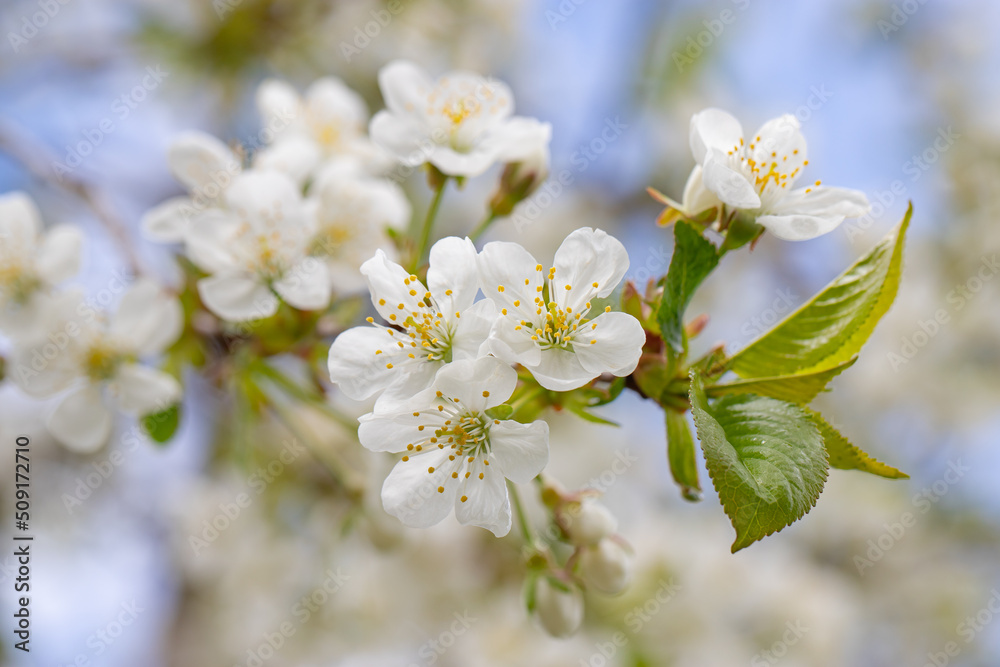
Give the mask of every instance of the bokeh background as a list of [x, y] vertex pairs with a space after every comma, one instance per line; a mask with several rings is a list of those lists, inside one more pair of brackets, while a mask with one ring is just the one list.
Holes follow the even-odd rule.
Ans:
[[[523, 614], [519, 542], [447, 521], [430, 531], [407, 531], [382, 513], [376, 496], [386, 463], [361, 449], [351, 435], [303, 411], [301, 419], [357, 477], [357, 497], [332, 490], [312, 456], [297, 457], [211, 545], [195, 553], [188, 539], [248, 485], [254, 468], [219, 455], [219, 397], [194, 375], [187, 378], [186, 417], [179, 436], [164, 448], [139, 439], [126, 421], [109, 447], [88, 459], [72, 455], [47, 439], [42, 424], [47, 408], [0, 384], [0, 442], [12, 448], [15, 433], [32, 434], [34, 487], [33, 638], [31, 656], [13, 653], [5, 630], [2, 659], [9, 665], [243, 666], [282, 622], [292, 620], [297, 630], [264, 664], [303, 667], [670, 665], [998, 665], [1000, 653], [1000, 555], [1000, 316], [996, 256], [1000, 242], [999, 4], [988, 0], [817, 0], [813, 2], [596, 0], [404, 0], [387, 25], [354, 42], [385, 4], [374, 0], [6, 0], [0, 10], [0, 193], [21, 188], [37, 199], [46, 221], [78, 223], [88, 235], [82, 283], [93, 295], [109, 288], [128, 266], [120, 241], [166, 282], [177, 278], [170, 252], [141, 240], [136, 228], [142, 212], [180, 190], [167, 171], [165, 148], [173, 134], [193, 127], [245, 145], [258, 133], [253, 89], [266, 76], [283, 77], [302, 87], [321, 75], [338, 75], [380, 109], [376, 72], [392, 58], [407, 57], [436, 73], [461, 66], [509, 81], [520, 112], [553, 123], [552, 170], [569, 170], [572, 186], [524, 206], [489, 235], [518, 241], [545, 258], [572, 228], [597, 225], [619, 236], [631, 251], [630, 277], [640, 283], [667, 270], [671, 235], [653, 224], [658, 208], [644, 192], [651, 185], [678, 197], [692, 162], [686, 138], [690, 114], [709, 105], [729, 109], [751, 128], [780, 113], [796, 113], [810, 144], [810, 174], [829, 184], [863, 189], [876, 206], [872, 214], [811, 242], [792, 244], [766, 237], [754, 251], [730, 254], [689, 311], [713, 316], [696, 345], [741, 345], [790, 303], [797, 306], [891, 229], [912, 199], [916, 210], [899, 298], [855, 366], [818, 403], [855, 443], [913, 476], [897, 482], [835, 470], [817, 506], [803, 521], [734, 556], [728, 553], [733, 533], [710, 487], [700, 505], [681, 500], [666, 467], [660, 408], [628, 395], [604, 412], [623, 427], [601, 427], [552, 414], [552, 472], [571, 488], [596, 480], [636, 553], [634, 583], [620, 598], [588, 597], [585, 628], [572, 640], [552, 640]], [[497, 175], [492, 171], [446, 199], [439, 232], [465, 234], [479, 220]], [[67, 507], [64, 497], [106, 466], [112, 450], [123, 458], [80, 506]], [[83, 141], [93, 148], [62, 182], [39, 177]], [[294, 606], [332, 576], [340, 587], [304, 619]], [[264, 463], [278, 455], [285, 433], [256, 433]], [[11, 610], [12, 558], [0, 554], [4, 616]], [[1, 457], [4, 517], [12, 496], [13, 454]], [[419, 212], [427, 203], [427, 187], [417, 175], [406, 186]], [[136, 97], [148, 67], [168, 75]], [[97, 216], [122, 225], [118, 239]], [[907, 512], [917, 518], [911, 527], [895, 528]], [[929, 325], [941, 309], [948, 322]]]

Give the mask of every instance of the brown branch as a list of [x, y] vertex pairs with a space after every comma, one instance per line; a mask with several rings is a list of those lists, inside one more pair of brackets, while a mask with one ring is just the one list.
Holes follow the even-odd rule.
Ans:
[[24, 129], [16, 126], [8, 120], [0, 118], [0, 150], [24, 166], [26, 170], [40, 180], [49, 185], [67, 192], [81, 199], [90, 209], [98, 221], [117, 243], [134, 275], [142, 275], [141, 263], [133, 246], [125, 224], [108, 203], [102, 191], [94, 185], [79, 177], [68, 173], [58, 174], [52, 165], [56, 162], [50, 151], [39, 142], [30, 137]]

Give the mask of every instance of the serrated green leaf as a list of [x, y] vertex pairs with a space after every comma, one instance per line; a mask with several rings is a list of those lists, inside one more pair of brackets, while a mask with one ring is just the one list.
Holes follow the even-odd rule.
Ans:
[[875, 459], [851, 443], [836, 429], [827, 422], [818, 412], [807, 410], [808, 415], [819, 430], [828, 453], [831, 467], [844, 470], [858, 470], [882, 477], [893, 479], [908, 479], [909, 475], [897, 469]]
[[685, 414], [668, 408], [665, 412], [666, 418], [667, 452], [672, 475], [676, 483], [680, 486], [682, 495], [686, 500], [697, 501], [701, 499], [701, 489], [696, 460], [694, 441]]
[[813, 507], [825, 483], [828, 467], [827, 454], [819, 431], [808, 415], [799, 407], [776, 399], [748, 394], [723, 397], [710, 406], [706, 398], [701, 377], [692, 373], [691, 392], [692, 410], [710, 476], [737, 535], [732, 547], [733, 553], [783, 528], [800, 518]]
[[679, 353], [684, 351], [684, 337], [683, 324], [684, 314], [696, 289], [718, 264], [719, 258], [717, 248], [688, 223], [679, 221], [674, 226], [675, 244], [671, 261], [666, 278], [660, 305], [657, 316], [663, 340], [668, 343], [673, 350]]
[[729, 367], [743, 378], [783, 376], [831, 368], [856, 356], [894, 300], [900, 283], [904, 239], [912, 214], [912, 204], [898, 227], [863, 257], [809, 301], [730, 359]]
[[856, 362], [856, 356], [846, 362], [828, 369], [778, 377], [758, 378], [711, 386], [706, 389], [707, 396], [714, 397], [751, 393], [807, 406], [820, 392], [824, 391], [831, 380]]
[[144, 416], [142, 419], [142, 425], [147, 434], [154, 442], [162, 444], [170, 440], [174, 435], [179, 425], [180, 411], [180, 404], [176, 404], [160, 412]]

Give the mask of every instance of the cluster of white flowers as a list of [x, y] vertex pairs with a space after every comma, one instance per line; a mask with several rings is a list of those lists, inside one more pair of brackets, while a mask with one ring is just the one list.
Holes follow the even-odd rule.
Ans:
[[254, 154], [251, 165], [244, 167], [242, 155], [209, 135], [192, 131], [176, 137], [167, 154], [172, 173], [190, 194], [172, 199], [148, 212], [141, 224], [150, 240], [184, 244], [189, 259], [207, 275], [198, 284], [199, 293], [206, 307], [225, 321], [238, 322], [267, 318], [276, 312], [281, 301], [301, 310], [324, 310], [334, 294], [349, 295], [365, 287], [357, 269], [377, 250], [395, 256], [388, 230], [404, 230], [411, 217], [410, 204], [397, 184], [380, 176], [394, 163], [390, 156], [371, 142], [365, 134], [367, 111], [363, 100], [336, 78], [315, 81], [303, 99], [286, 83], [270, 80], [261, 83], [256, 96], [264, 127], [261, 134], [269, 143]]
[[79, 270], [82, 240], [77, 229], [63, 225], [55, 226], [43, 234], [40, 213], [26, 194], [15, 191], [0, 198], [0, 330], [9, 337], [15, 348], [6, 374], [27, 394], [39, 398], [62, 396], [48, 420], [48, 428], [61, 443], [76, 451], [91, 452], [105, 444], [113, 427], [113, 415], [105, 405], [110, 404], [127, 414], [141, 418], [164, 410], [179, 400], [182, 390], [175, 377], [140, 363], [141, 359], [160, 354], [182, 333], [183, 317], [179, 301], [152, 281], [140, 279], [124, 292], [116, 315], [110, 321], [75, 289], [57, 290], [57, 285], [73, 277]]
[[[518, 378], [511, 364], [519, 364], [530, 371], [539, 385], [555, 392], [580, 388], [604, 373], [626, 376], [636, 367], [645, 338], [641, 324], [629, 314], [605, 310], [591, 319], [592, 300], [611, 294], [627, 271], [628, 257], [621, 243], [601, 230], [582, 228], [570, 234], [555, 254], [554, 266], [547, 270], [516, 243], [490, 243], [478, 254], [470, 240], [450, 237], [437, 242], [431, 250], [426, 285], [380, 252], [362, 266], [375, 310], [384, 321], [346, 330], [334, 341], [329, 354], [330, 377], [350, 398], [363, 399], [379, 394], [373, 412], [361, 419], [361, 444], [374, 451], [405, 452], [395, 471], [386, 481], [382, 493], [385, 509], [408, 525], [422, 527], [440, 522], [454, 503], [459, 521], [484, 526], [501, 536], [509, 531], [512, 521], [503, 477], [522, 483], [540, 473], [547, 460], [547, 424], [539, 421], [527, 426], [489, 417], [486, 412], [511, 398]], [[480, 288], [486, 298], [476, 301]]]

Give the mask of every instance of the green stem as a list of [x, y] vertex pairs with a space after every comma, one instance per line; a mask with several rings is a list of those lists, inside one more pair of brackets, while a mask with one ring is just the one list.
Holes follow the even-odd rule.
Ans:
[[355, 431], [357, 427], [357, 422], [336, 410], [320, 396], [303, 387], [277, 369], [263, 361], [252, 364], [252, 371], [266, 378], [293, 397], [303, 401], [315, 408], [332, 420], [343, 426], [349, 431]]
[[470, 235], [470, 239], [474, 242], [480, 237], [499, 216], [492, 210], [479, 224]]
[[539, 385], [526, 390], [523, 394], [516, 399], [510, 404], [512, 408], [512, 415], [516, 414], [519, 409], [535, 398], [541, 395], [545, 392], [545, 389]]
[[304, 444], [325, 467], [340, 487], [350, 492], [350, 488], [345, 482], [346, 477], [340, 465], [319, 446], [314, 441], [312, 437], [307, 435], [297, 426], [294, 418], [286, 412], [285, 408], [278, 402], [268, 398], [267, 403], [272, 412], [295, 439]]
[[534, 543], [532, 532], [525, 513], [524, 508], [515, 484], [507, 479], [507, 485], [516, 517], [521, 531], [522, 537], [528, 546]]
[[419, 243], [416, 249], [409, 268], [411, 273], [415, 273], [420, 264], [429, 244], [432, 227], [440, 206], [447, 183], [447, 178], [445, 178], [437, 189], [431, 202], [424, 220]]

